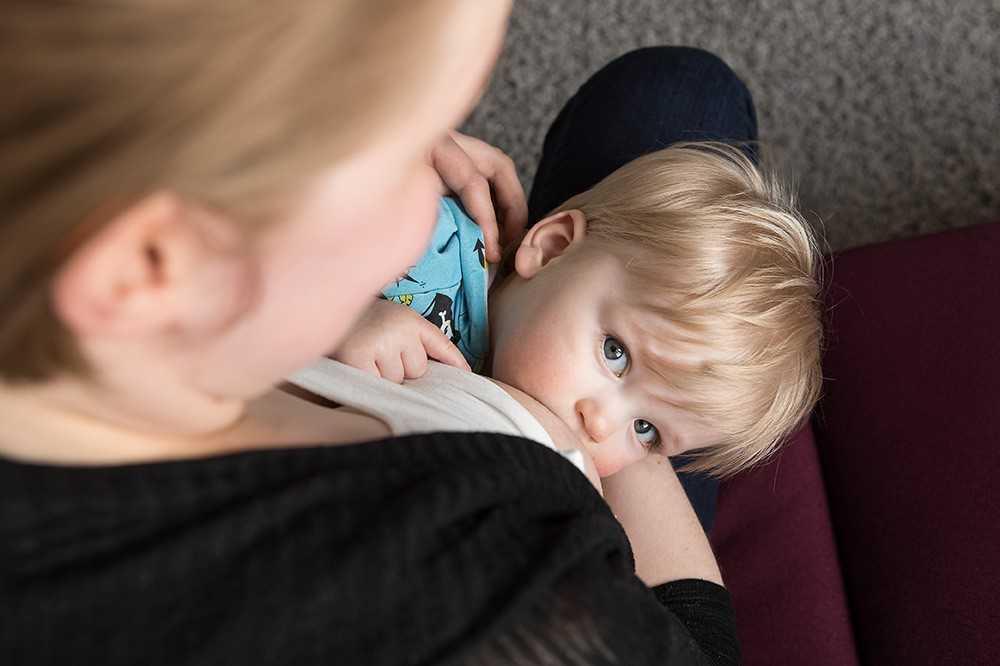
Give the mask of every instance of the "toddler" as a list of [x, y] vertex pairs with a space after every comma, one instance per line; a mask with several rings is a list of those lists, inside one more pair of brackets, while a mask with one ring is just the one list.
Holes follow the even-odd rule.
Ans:
[[527, 393], [551, 410], [577, 435], [601, 476], [608, 476], [651, 452], [691, 456], [685, 469], [728, 476], [765, 459], [810, 412], [821, 390], [820, 357], [819, 254], [815, 237], [795, 209], [791, 195], [737, 149], [717, 142], [675, 145], [629, 162], [587, 191], [573, 197], [528, 230], [495, 272], [485, 261], [481, 231], [454, 200], [444, 198], [431, 244], [423, 259], [390, 285], [333, 356], [339, 361], [398, 382], [424, 373], [428, 357], [479, 372]]

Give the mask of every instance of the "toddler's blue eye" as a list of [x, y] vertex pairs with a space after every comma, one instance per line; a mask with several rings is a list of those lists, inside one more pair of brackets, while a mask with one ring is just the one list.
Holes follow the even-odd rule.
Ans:
[[648, 448], [657, 446], [660, 441], [660, 437], [657, 428], [649, 422], [642, 419], [636, 419], [633, 424], [633, 428], [637, 435], [639, 441]]
[[622, 376], [629, 366], [629, 354], [623, 344], [611, 336], [606, 336], [603, 342], [603, 354], [608, 368], [617, 376]]

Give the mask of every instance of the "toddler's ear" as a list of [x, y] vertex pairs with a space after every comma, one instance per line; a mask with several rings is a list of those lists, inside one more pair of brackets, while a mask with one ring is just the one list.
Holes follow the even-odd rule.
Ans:
[[529, 279], [553, 260], [561, 256], [584, 239], [586, 235], [587, 221], [581, 210], [573, 209], [556, 213], [539, 221], [527, 231], [516, 253], [514, 265], [515, 272], [522, 278]]

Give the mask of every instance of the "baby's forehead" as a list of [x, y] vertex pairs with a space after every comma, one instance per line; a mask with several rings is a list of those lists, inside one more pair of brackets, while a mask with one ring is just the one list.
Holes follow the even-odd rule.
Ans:
[[712, 354], [705, 335], [700, 333], [692, 327], [681, 323], [671, 316], [670, 309], [663, 304], [654, 302], [648, 298], [626, 298], [609, 308], [609, 316], [630, 333], [632, 345], [638, 347], [644, 354], [663, 363], [689, 369], [695, 369], [704, 365], [711, 359]]
[[[605, 321], [617, 330], [629, 333], [627, 342], [659, 364], [695, 371], [715, 358], [707, 335], [699, 331], [690, 323], [682, 322], [676, 307], [681, 299], [644, 273], [654, 259], [647, 253], [636, 250], [623, 251], [620, 247], [594, 242], [580, 257], [576, 270], [593, 273], [604, 281], [602, 309]], [[572, 289], [572, 282], [566, 281], [564, 288]], [[614, 279], [607, 279], [609, 267]], [[657, 273], [670, 274], [660, 268]]]

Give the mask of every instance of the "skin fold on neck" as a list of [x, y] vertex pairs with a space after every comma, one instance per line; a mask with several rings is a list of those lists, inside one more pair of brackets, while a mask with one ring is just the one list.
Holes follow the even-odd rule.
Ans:
[[145, 432], [118, 427], [68, 406], [57, 404], [46, 396], [25, 395], [24, 390], [1, 387], [0, 392], [0, 420], [6, 424], [0, 442], [0, 455], [26, 462], [71, 465], [110, 465], [154, 462], [229, 454], [244, 450], [296, 446], [345, 444], [390, 436], [389, 427], [376, 418], [350, 409], [325, 405], [279, 389], [247, 402], [241, 416], [227, 427], [215, 432], [185, 436]]

